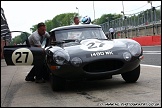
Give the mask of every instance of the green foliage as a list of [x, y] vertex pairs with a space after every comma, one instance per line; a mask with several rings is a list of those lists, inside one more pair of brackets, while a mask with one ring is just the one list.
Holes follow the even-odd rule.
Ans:
[[22, 34], [15, 36], [14, 39], [13, 37], [11, 42], [10, 45], [20, 44], [23, 44], [26, 40], [30, 34], [31, 33], [24, 32], [26, 33], [20, 33]]
[[35, 25], [33, 25], [32, 28], [29, 29], [33, 32], [37, 30], [37, 24]]
[[[126, 22], [128, 22], [127, 25], [137, 25], [151, 20], [151, 14], [155, 14], [156, 15], [155, 20], [161, 20], [161, 16], [160, 11], [159, 9], [154, 11], [154, 12], [150, 9], [148, 9], [142, 12], [137, 14], [133, 14], [126, 17], [124, 21], [122, 21], [122, 19], [123, 15], [119, 14], [103, 14], [100, 18], [96, 19], [95, 18], [92, 22], [92, 24], [96, 24], [99, 25], [105, 23], [105, 22], [109, 22], [110, 27], [111, 26], [115, 24], [115, 20], [118, 20], [119, 24], [119, 25], [116, 26], [125, 25], [126, 27]], [[57, 27], [70, 25], [73, 24], [73, 19], [76, 15], [77, 16], [81, 19], [82, 16], [79, 16], [78, 13], [63, 13], [61, 14], [60, 14], [56, 16], [52, 19], [50, 20], [46, 20], [45, 22], [47, 30], [47, 32], [48, 32], [53, 29]], [[16, 36], [16, 37], [12, 39], [11, 44], [15, 44], [13, 43], [19, 44], [23, 42], [24, 40], [25, 42], [25, 36], [26, 35], [22, 34], [18, 36]], [[29, 29], [33, 32], [37, 30], [37, 24], [34, 25]], [[28, 36], [31, 34], [27, 33], [27, 37]]]
[[52, 20], [46, 20], [45, 23], [47, 32], [48, 31], [50, 31], [54, 24], [53, 24]]
[[[78, 13], [62, 13], [64, 14], [60, 14], [56, 16], [51, 20], [46, 20], [45, 22], [47, 30], [47, 32], [48, 32], [54, 28], [62, 26], [65, 26], [73, 24], [73, 20], [74, 16], [78, 16]], [[37, 30], [37, 24], [35, 25], [34, 25], [29, 29], [33, 32]]]
[[104, 23], [108, 21], [114, 20], [122, 17], [122, 15], [120, 14], [103, 14], [100, 18], [96, 19], [93, 21], [91, 22], [94, 24], [98, 24], [99, 25]]

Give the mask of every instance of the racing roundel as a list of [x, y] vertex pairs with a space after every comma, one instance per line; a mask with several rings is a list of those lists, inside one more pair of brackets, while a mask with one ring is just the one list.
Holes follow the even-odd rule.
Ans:
[[33, 55], [31, 51], [27, 48], [20, 48], [16, 50], [12, 53], [12, 62], [16, 65], [32, 65], [33, 61]]
[[113, 42], [109, 41], [111, 42], [96, 40], [98, 39], [86, 39], [88, 40], [84, 40], [81, 42], [82, 46], [80, 48], [87, 51], [97, 51], [108, 50], [112, 48], [113, 48]]

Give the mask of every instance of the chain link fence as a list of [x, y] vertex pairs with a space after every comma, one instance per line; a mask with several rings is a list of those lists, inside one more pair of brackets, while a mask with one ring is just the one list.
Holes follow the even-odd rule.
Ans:
[[116, 20], [107, 21], [107, 22], [100, 25], [105, 33], [105, 34], [110, 35], [109, 30], [110, 27], [114, 28], [115, 32], [115, 38], [131, 38], [139, 36], [159, 35], [161, 35], [161, 4], [160, 6], [154, 7], [151, 8], [146, 10], [147, 11], [143, 11], [133, 14], [125, 14], [124, 17], [116, 19]]

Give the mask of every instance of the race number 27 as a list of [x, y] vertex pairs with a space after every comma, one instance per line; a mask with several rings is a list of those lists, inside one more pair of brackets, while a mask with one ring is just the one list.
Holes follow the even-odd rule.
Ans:
[[13, 64], [18, 65], [32, 65], [33, 63], [33, 55], [31, 51], [29, 50], [31, 49], [25, 48], [20, 48], [16, 50], [12, 53], [12, 60]]
[[16, 63], [22, 63], [23, 60], [19, 60], [22, 56], [23, 54], [27, 55], [25, 56], [25, 60], [24, 63], [27, 63], [28, 56], [29, 52], [16, 52], [15, 55], [19, 55], [18, 56], [16, 60]]

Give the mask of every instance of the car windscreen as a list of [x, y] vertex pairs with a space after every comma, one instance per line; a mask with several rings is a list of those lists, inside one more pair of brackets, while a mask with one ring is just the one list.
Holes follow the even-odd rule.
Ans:
[[77, 28], [75, 29], [70, 29], [55, 31], [55, 35], [56, 41], [69, 40], [77, 40], [92, 39], [107, 39], [107, 38], [101, 28]]

